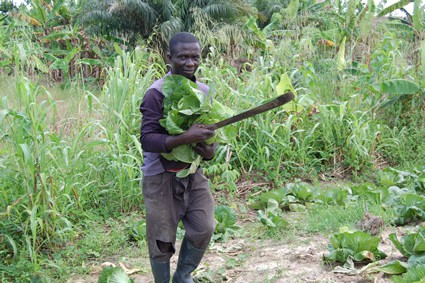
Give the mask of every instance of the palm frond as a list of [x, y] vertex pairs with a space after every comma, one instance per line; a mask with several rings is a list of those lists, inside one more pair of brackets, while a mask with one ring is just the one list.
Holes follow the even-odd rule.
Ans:
[[223, 5], [218, 3], [216, 4], [212, 4], [207, 6], [203, 8], [203, 11], [211, 17], [215, 19], [220, 19], [227, 18], [227, 19], [235, 17], [238, 13], [237, 9], [234, 6], [230, 5]]
[[378, 13], [379, 18], [380, 17], [385, 16], [401, 8], [402, 8], [408, 4], [412, 2], [414, 2], [414, 0], [400, 0], [400, 1], [393, 4], [384, 9]]
[[171, 37], [176, 33], [182, 31], [183, 25], [183, 23], [180, 18], [176, 17], [173, 17], [167, 21], [162, 23], [159, 27], [158, 30], [161, 35], [163, 41], [168, 42]]

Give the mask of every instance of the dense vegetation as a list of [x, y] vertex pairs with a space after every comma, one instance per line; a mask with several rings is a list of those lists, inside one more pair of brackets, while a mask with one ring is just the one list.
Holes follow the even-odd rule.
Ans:
[[[212, 182], [212, 187], [220, 204], [216, 213], [219, 224], [214, 240], [223, 241], [237, 233], [236, 220], [225, 200], [241, 197], [250, 208], [258, 210], [259, 237], [281, 237], [287, 225], [285, 211], [326, 211], [334, 206], [365, 212], [365, 202], [383, 215], [387, 224], [400, 225], [425, 220], [425, 111], [425, 14], [423, 1], [401, 1], [384, 9], [382, 5], [369, 0], [366, 6], [358, 0], [340, 1], [286, 0], [270, 1], [188, 1], [184, 0], [142, 1], [67, 1], [31, 0], [18, 8], [9, 1], [1, 1], [0, 9], [0, 282], [61, 281], [76, 272], [83, 273], [82, 263], [116, 252], [131, 238], [143, 250], [143, 207], [140, 166], [143, 162], [139, 140], [140, 116], [138, 108], [146, 88], [167, 71], [164, 49], [168, 38], [177, 31], [191, 31], [201, 39], [204, 59], [197, 76], [215, 88], [216, 99], [239, 113], [290, 89], [297, 95], [295, 103], [266, 113], [233, 126], [233, 136], [227, 144], [221, 144], [214, 160], [203, 165]], [[389, 14], [409, 3], [413, 3], [413, 13], [399, 20]], [[122, 232], [105, 238], [96, 233], [100, 223]], [[350, 189], [330, 188], [319, 183], [337, 180], [350, 181]], [[305, 231], [313, 233], [339, 227], [320, 226], [320, 221], [312, 221]]]

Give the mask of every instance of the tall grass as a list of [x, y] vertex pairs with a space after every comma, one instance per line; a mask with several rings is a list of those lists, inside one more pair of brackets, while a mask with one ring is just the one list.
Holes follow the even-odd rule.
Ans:
[[[58, 113], [58, 105], [66, 103], [67, 98], [60, 94], [57, 99], [45, 88], [23, 77], [18, 79], [15, 92], [2, 96], [0, 118], [1, 146], [0, 169], [0, 216], [2, 220], [0, 227], [0, 234], [7, 239], [8, 246], [2, 247], [1, 253], [8, 256], [3, 260], [11, 262], [20, 254], [21, 258], [27, 257], [31, 262], [34, 271], [40, 270], [42, 261], [40, 256], [43, 252], [60, 246], [80, 232], [74, 225], [86, 217], [85, 210], [94, 210], [105, 217], [135, 210], [142, 211], [142, 202], [140, 180], [140, 168], [142, 161], [141, 147], [138, 139], [141, 117], [138, 109], [144, 93], [153, 80], [165, 72], [160, 65], [149, 65], [143, 54], [134, 53], [119, 55], [109, 73], [107, 83], [99, 96], [87, 91], [81, 95], [77, 109], [74, 113], [66, 111], [61, 105], [61, 113]], [[68, 99], [73, 105], [76, 99], [72, 97]]]

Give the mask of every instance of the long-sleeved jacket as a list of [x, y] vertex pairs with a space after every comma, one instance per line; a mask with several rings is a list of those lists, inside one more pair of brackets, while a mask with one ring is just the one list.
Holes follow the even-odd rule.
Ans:
[[[141, 133], [140, 140], [142, 145], [144, 161], [142, 168], [143, 174], [146, 176], [152, 176], [167, 171], [176, 172], [187, 168], [190, 164], [174, 161], [167, 160], [161, 156], [161, 152], [167, 152], [165, 145], [165, 141], [168, 135], [166, 129], [161, 126], [159, 121], [163, 118], [163, 102], [164, 96], [162, 92], [162, 87], [164, 83], [165, 77], [163, 77], [152, 84], [147, 90], [140, 107], [140, 110], [142, 114]], [[208, 86], [198, 81], [194, 78], [197, 84], [199, 90], [203, 91], [206, 95], [210, 91]], [[171, 76], [171, 73], [166, 74]]]

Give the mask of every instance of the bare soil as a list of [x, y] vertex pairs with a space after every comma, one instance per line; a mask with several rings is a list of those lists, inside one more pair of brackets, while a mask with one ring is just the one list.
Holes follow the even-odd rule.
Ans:
[[[211, 245], [200, 266], [194, 273], [195, 282], [223, 282], [246, 283], [283, 282], [382, 282], [391, 282], [390, 278], [379, 272], [370, 268], [360, 274], [351, 275], [334, 272], [334, 266], [329, 266], [323, 262], [322, 258], [328, 251], [327, 246], [329, 242], [326, 236], [309, 234], [288, 242], [273, 240], [232, 239], [223, 243], [215, 243]], [[125, 263], [113, 262], [109, 264], [120, 265], [125, 268], [136, 283], [153, 283], [147, 254], [139, 258], [128, 258]], [[379, 264], [385, 263], [395, 259], [402, 259], [401, 255], [392, 245], [387, 236], [393, 232], [398, 232], [393, 228], [388, 228], [381, 233], [381, 241], [379, 248], [389, 256], [384, 260], [380, 261]], [[93, 266], [90, 276], [71, 280], [77, 283], [96, 283], [103, 266]], [[172, 259], [171, 269], [175, 268], [177, 260], [177, 253]], [[356, 266], [357, 273], [363, 267], [368, 266], [367, 263]], [[180, 242], [176, 244], [178, 250]]]

